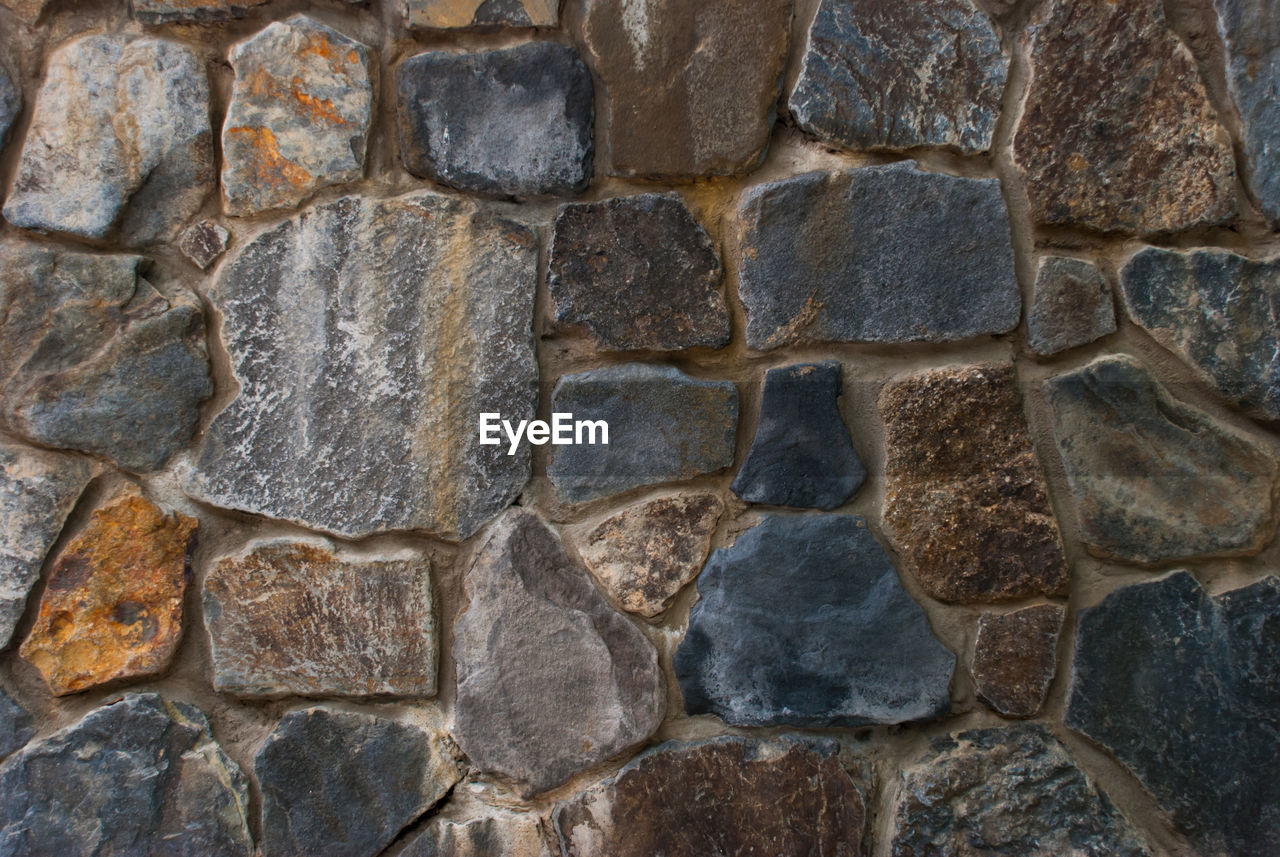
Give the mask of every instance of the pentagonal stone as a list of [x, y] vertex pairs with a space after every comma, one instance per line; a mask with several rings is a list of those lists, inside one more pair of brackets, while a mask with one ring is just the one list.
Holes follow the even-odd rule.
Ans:
[[265, 4], [271, 0], [130, 0], [130, 7], [135, 18], [145, 24], [162, 24], [176, 22], [193, 22], [218, 21], [242, 17], [250, 10]]
[[10, 697], [4, 689], [0, 686], [0, 760], [22, 747], [34, 736], [36, 731], [33, 718], [23, 707]]
[[554, 27], [558, 24], [560, 0], [406, 0], [407, 21], [410, 26], [419, 29], [453, 29], [479, 27]]
[[495, 811], [482, 817], [459, 821], [438, 817], [402, 851], [403, 857], [560, 857], [561, 852], [547, 819], [528, 812], [520, 813], [501, 811]]
[[0, 63], [0, 146], [6, 141], [7, 135], [13, 121], [21, 109], [23, 101], [21, 87], [5, 63]]
[[228, 230], [215, 222], [208, 220], [204, 220], [192, 225], [183, 234], [179, 243], [179, 249], [188, 259], [202, 270], [206, 270], [226, 251], [230, 237]]
[[1086, 261], [1065, 257], [1045, 256], [1040, 259], [1034, 289], [1034, 296], [1027, 320], [1027, 342], [1037, 354], [1048, 356], [1094, 341], [1115, 331], [1116, 325], [1110, 286], [1096, 266]]
[[984, 613], [979, 620], [972, 661], [972, 672], [978, 696], [997, 712], [1010, 717], [1032, 717], [1040, 712], [1056, 670], [1057, 644], [1065, 616], [1065, 608], [1055, 604], [1039, 604], [1004, 614]]

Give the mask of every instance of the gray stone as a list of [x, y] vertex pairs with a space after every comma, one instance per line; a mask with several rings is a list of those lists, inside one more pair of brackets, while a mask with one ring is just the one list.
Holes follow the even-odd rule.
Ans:
[[207, 22], [243, 18], [248, 11], [270, 2], [270, 0], [129, 0], [129, 5], [135, 18], [144, 24], [155, 25], [177, 22]]
[[527, 796], [559, 785], [575, 774], [641, 744], [656, 730], [665, 712], [666, 688], [654, 647], [634, 625], [607, 605], [584, 571], [570, 560], [558, 538], [534, 513], [513, 509], [495, 524], [465, 577], [469, 606], [455, 625], [454, 656], [457, 664], [456, 741], [480, 770], [511, 778]]
[[223, 315], [223, 335], [240, 393], [212, 422], [187, 490], [212, 504], [285, 519], [351, 539], [386, 530], [424, 529], [451, 539], [466, 538], [519, 495], [531, 472], [528, 448], [508, 456], [506, 447], [477, 445], [479, 413], [496, 412], [513, 421], [535, 416], [537, 371], [532, 338], [537, 246], [530, 230], [483, 214], [470, 201], [422, 192], [387, 200], [351, 196], [316, 208], [266, 231], [223, 264], [210, 296]]
[[1273, 492], [1279, 475], [1277, 463], [1249, 438], [1213, 420], [1208, 414], [1175, 400], [1140, 364], [1126, 356], [1110, 356], [1048, 381], [1044, 386], [1053, 411], [1054, 434], [1075, 503], [1083, 540], [1098, 553], [1143, 563], [1256, 552], [1272, 539], [1275, 529]]
[[4, 144], [13, 121], [20, 111], [23, 103], [21, 85], [13, 79], [13, 75], [5, 63], [0, 62], [0, 145]]
[[1027, 320], [1027, 340], [1033, 351], [1042, 356], [1049, 356], [1095, 341], [1116, 331], [1116, 322], [1110, 286], [1096, 266], [1086, 261], [1065, 257], [1045, 256], [1040, 259], [1034, 289], [1034, 296]]
[[732, 546], [714, 551], [698, 581], [700, 599], [690, 613], [689, 628], [674, 657], [674, 667], [690, 715], [714, 713], [733, 726], [795, 725], [832, 726], [897, 723], [934, 718], [949, 711], [949, 684], [956, 658], [933, 636], [925, 613], [902, 589], [890, 559], [860, 517], [832, 515], [794, 517], [771, 515], [741, 535]]
[[489, 195], [522, 197], [573, 194], [583, 191], [591, 181], [593, 152], [593, 93], [591, 75], [572, 47], [550, 42], [535, 42], [510, 48], [479, 53], [426, 52], [403, 61], [396, 70], [397, 102], [402, 157], [408, 172], [463, 190]]
[[495, 811], [483, 817], [460, 821], [437, 818], [401, 852], [404, 857], [561, 857], [561, 851], [546, 819], [528, 812], [522, 813]]
[[14, 700], [0, 686], [0, 760], [22, 747], [34, 736], [36, 732], [33, 718], [21, 705]]
[[1179, 572], [1159, 581], [1124, 587], [1110, 594], [1100, 605], [1080, 611], [1071, 690], [1065, 716], [1066, 724], [1112, 752], [1172, 816], [1176, 825], [1203, 854], [1229, 854], [1235, 857], [1270, 857], [1280, 852], [1280, 781], [1273, 775], [1280, 765], [1280, 579], [1275, 576], [1212, 598], [1189, 573]]
[[732, 382], [696, 380], [671, 367], [636, 364], [624, 364], [561, 377], [552, 394], [552, 411], [572, 413], [576, 420], [606, 420], [608, 427], [608, 444], [582, 444], [558, 447], [546, 471], [559, 496], [567, 502], [578, 503], [644, 485], [688, 479], [726, 467], [732, 463], [738, 411], [738, 393]]
[[554, 27], [558, 24], [560, 0], [406, 0], [407, 23], [414, 29], [451, 29], [500, 26], [505, 27]]
[[194, 264], [202, 270], [206, 270], [225, 253], [229, 242], [230, 234], [227, 229], [210, 220], [204, 220], [190, 226], [183, 234], [179, 244], [180, 251]]
[[913, 341], [945, 342], [1012, 331], [1020, 320], [1021, 299], [1015, 273], [1008, 215], [997, 180], [960, 178], [922, 172], [912, 162], [829, 173], [810, 173], [753, 187], [738, 212], [745, 228], [739, 250], [740, 295], [748, 317], [747, 343], [757, 349], [826, 341], [897, 343]]

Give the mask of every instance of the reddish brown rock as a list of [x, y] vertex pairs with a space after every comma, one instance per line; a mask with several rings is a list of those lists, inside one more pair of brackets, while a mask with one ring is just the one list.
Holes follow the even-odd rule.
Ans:
[[1040, 711], [1056, 670], [1056, 649], [1065, 614], [1064, 608], [1055, 604], [1040, 604], [1005, 614], [984, 613], [979, 620], [972, 664], [972, 671], [979, 697], [1000, 714], [1012, 717], [1032, 717]]

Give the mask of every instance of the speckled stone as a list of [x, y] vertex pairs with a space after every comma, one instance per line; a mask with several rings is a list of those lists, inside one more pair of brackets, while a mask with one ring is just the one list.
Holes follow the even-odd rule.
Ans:
[[4, 688], [0, 686], [0, 760], [22, 748], [36, 733], [34, 718], [18, 702], [11, 698]]
[[185, 257], [202, 270], [206, 270], [219, 258], [224, 254], [229, 244], [230, 234], [228, 230], [213, 221], [205, 220], [192, 225], [183, 233], [178, 247]]
[[21, 109], [23, 103], [22, 90], [6, 63], [0, 61], [0, 146], [6, 142], [8, 133], [13, 121]]
[[529, 812], [494, 811], [487, 815], [462, 821], [440, 818], [432, 821], [422, 833], [415, 837], [402, 853], [404, 857], [561, 857], [561, 851], [552, 830], [549, 820]]
[[1002, 614], [984, 613], [979, 619], [972, 660], [972, 672], [978, 697], [998, 713], [1010, 717], [1034, 717], [1041, 709], [1056, 671], [1057, 644], [1065, 617], [1065, 608], [1056, 604], [1039, 604]]
[[406, 19], [410, 27], [417, 29], [450, 29], [492, 27], [554, 27], [558, 24], [560, 0], [406, 0]]
[[1033, 351], [1042, 356], [1049, 356], [1095, 341], [1116, 331], [1116, 324], [1111, 289], [1106, 280], [1096, 266], [1083, 260], [1065, 257], [1045, 256], [1038, 262], [1033, 301], [1027, 317], [1027, 341]]
[[129, 0], [129, 6], [135, 19], [145, 24], [154, 25], [178, 22], [203, 22], [242, 18], [249, 11], [270, 2], [270, 0]]

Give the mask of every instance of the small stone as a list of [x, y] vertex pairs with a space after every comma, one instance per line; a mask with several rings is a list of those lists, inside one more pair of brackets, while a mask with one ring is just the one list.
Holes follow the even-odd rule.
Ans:
[[145, 24], [154, 25], [178, 22], [203, 22], [242, 18], [250, 10], [266, 4], [271, 0], [130, 0], [130, 6], [136, 19]]
[[634, 625], [610, 608], [583, 570], [571, 562], [557, 536], [532, 512], [512, 509], [494, 525], [465, 578], [469, 606], [455, 625], [454, 655], [457, 665], [456, 740], [476, 768], [513, 779], [526, 797], [561, 784], [577, 773], [642, 744], [658, 727], [665, 711], [666, 689], [654, 647]]
[[1257, 553], [1275, 533], [1273, 489], [1279, 475], [1277, 464], [1258, 444], [1199, 410], [1177, 401], [1139, 364], [1127, 356], [1109, 356], [1047, 381], [1045, 388], [1053, 413], [1055, 439], [1075, 502], [1083, 541], [1100, 554], [1145, 564], [1196, 557]]
[[663, 497], [633, 505], [608, 518], [585, 536], [578, 550], [588, 568], [609, 597], [624, 609], [648, 618], [656, 617], [669, 608], [679, 591], [697, 575], [708, 555], [711, 537], [725, 506], [715, 494], [702, 493]]
[[403, 857], [561, 857], [561, 851], [547, 820], [530, 813], [496, 812], [484, 817], [461, 821], [436, 818], [402, 853]]
[[733, 726], [799, 725], [820, 727], [895, 723], [930, 719], [949, 711], [949, 688], [956, 657], [933, 636], [925, 613], [901, 588], [891, 561], [860, 517], [838, 515], [790, 516], [768, 515], [729, 547], [715, 550], [698, 580], [700, 600], [691, 611], [688, 630], [673, 659], [689, 715], [714, 713]]
[[677, 193], [640, 195], [562, 206], [555, 221], [549, 251], [548, 287], [558, 325], [584, 328], [603, 348], [619, 350], [642, 349], [669, 351], [695, 347], [721, 348], [729, 343], [730, 327], [728, 311], [719, 287], [724, 271], [710, 236], [690, 213]]
[[486, 195], [520, 197], [576, 194], [586, 189], [592, 177], [593, 143], [593, 88], [590, 74], [572, 47], [550, 42], [534, 42], [511, 48], [479, 53], [426, 52], [404, 60], [396, 70], [401, 153], [408, 172], [463, 190]]
[[1028, 345], [1040, 356], [1049, 356], [1095, 341], [1116, 331], [1116, 325], [1111, 290], [1102, 274], [1095, 265], [1078, 259], [1047, 256], [1040, 259], [1034, 289], [1033, 304], [1028, 314], [1027, 325]]
[[1065, 608], [1055, 604], [1040, 604], [1003, 614], [983, 613], [979, 620], [973, 656], [972, 670], [978, 696], [998, 713], [1010, 717], [1032, 717], [1040, 712], [1056, 670], [1056, 656], [1058, 640], [1065, 617]]
[[205, 220], [194, 224], [186, 230], [181, 239], [179, 248], [186, 258], [202, 270], [206, 270], [225, 253], [229, 243], [230, 235], [229, 231], [220, 225], [210, 220]]
[[299, 14], [271, 25], [231, 49], [229, 57], [236, 74], [222, 135], [223, 155], [222, 184], [225, 211], [237, 217], [270, 210], [295, 208], [319, 189], [362, 178], [372, 115], [372, 49], [305, 15]]
[[880, 393], [879, 409], [885, 424], [887, 454], [885, 523], [907, 564], [928, 596], [950, 603], [998, 602], [1042, 595], [1066, 595], [1070, 576], [1059, 529], [1049, 502], [1045, 477], [1030, 439], [1021, 396], [1012, 364], [986, 364], [929, 371], [890, 382]]
[[1009, 332], [1020, 323], [1021, 299], [1015, 272], [1008, 214], [997, 179], [971, 179], [921, 172], [912, 161], [831, 173], [815, 172], [757, 186], [748, 191], [739, 213], [744, 229], [739, 249], [741, 298], [748, 317], [746, 334], [749, 347], [765, 350], [791, 345], [831, 341], [893, 343], [917, 341], [944, 342]]
[[575, 420], [606, 421], [608, 428], [608, 444], [579, 444], [557, 448], [546, 472], [561, 499], [574, 504], [641, 486], [685, 480], [732, 465], [738, 412], [738, 393], [731, 381], [698, 381], [672, 367], [641, 364], [626, 364], [563, 376], [552, 393], [552, 412], [573, 413]]
[[495, 26], [524, 28], [533, 27], [554, 27], [558, 24], [560, 0], [407, 0], [406, 8], [408, 25], [416, 29], [452, 29]]
[[33, 717], [0, 687], [0, 760], [22, 748], [36, 733]]
[[0, 146], [6, 141], [8, 133], [13, 121], [21, 110], [23, 101], [21, 88], [4, 62], [0, 62]]

